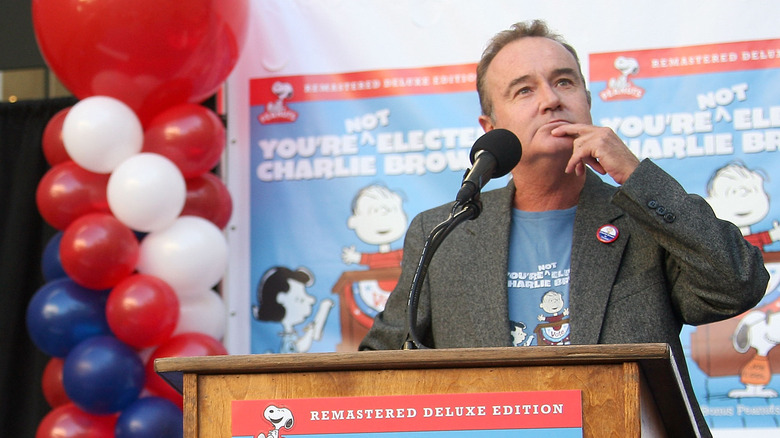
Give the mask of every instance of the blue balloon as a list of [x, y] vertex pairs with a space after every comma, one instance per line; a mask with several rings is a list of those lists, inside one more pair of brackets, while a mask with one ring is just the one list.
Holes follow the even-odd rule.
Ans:
[[138, 399], [122, 411], [115, 426], [115, 438], [183, 438], [183, 415], [181, 409], [171, 401], [159, 397], [151, 396]]
[[67, 275], [62, 265], [59, 253], [60, 243], [63, 233], [61, 230], [55, 234], [48, 242], [42, 254], [42, 264], [41, 266], [44, 277], [47, 282], [60, 278], [67, 277]]
[[82, 342], [72, 349], [63, 363], [63, 384], [66, 394], [74, 403], [85, 411], [95, 414], [108, 414], [121, 411], [137, 399], [145, 383], [145, 372], [143, 363], [137, 353], [132, 348], [112, 336], [96, 336]]
[[26, 315], [26, 321], [28, 332], [34, 344], [46, 354], [56, 357], [65, 357], [71, 349], [84, 340], [92, 336], [112, 334], [105, 315], [105, 307], [109, 291], [96, 291], [82, 287], [66, 277], [51, 281], [40, 288], [34, 295], [28, 304]]

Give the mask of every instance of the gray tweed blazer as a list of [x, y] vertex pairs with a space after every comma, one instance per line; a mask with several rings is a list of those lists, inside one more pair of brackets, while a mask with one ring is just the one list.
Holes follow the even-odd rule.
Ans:
[[[688, 194], [673, 178], [648, 160], [644, 160], [620, 189], [607, 184], [590, 170], [577, 207], [572, 251], [569, 307], [572, 344], [665, 343], [671, 345], [688, 391], [690, 386], [679, 336], [683, 324], [699, 325], [735, 316], [755, 306], [764, 294], [768, 278], [759, 249], [747, 243], [735, 225], [716, 218], [710, 207], [700, 196]], [[438, 249], [431, 263], [420, 295], [417, 333], [427, 346], [437, 348], [512, 346], [508, 313], [506, 272], [514, 186], [510, 181], [509, 186], [481, 194], [483, 210], [478, 219], [463, 223], [451, 233]], [[400, 349], [407, 335], [406, 308], [410, 286], [423, 244], [431, 229], [448, 217], [452, 205], [444, 205], [422, 213], [414, 218], [408, 229], [404, 245], [403, 271], [397, 286], [360, 347], [364, 349]], [[597, 239], [597, 229], [610, 223], [619, 229], [619, 237], [612, 243], [603, 243]], [[704, 436], [710, 435], [694, 402], [695, 412]]]

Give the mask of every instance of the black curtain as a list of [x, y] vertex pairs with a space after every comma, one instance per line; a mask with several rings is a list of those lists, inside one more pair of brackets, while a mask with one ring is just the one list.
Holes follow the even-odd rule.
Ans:
[[75, 104], [77, 100], [70, 98], [11, 103], [0, 103], [0, 362], [0, 437], [34, 437], [38, 424], [51, 409], [43, 396], [41, 385], [42, 372], [50, 358], [37, 349], [28, 336], [25, 321], [26, 307], [31, 297], [44, 283], [41, 267], [42, 254], [46, 244], [56, 231], [45, 223], [37, 211], [35, 196], [37, 184], [49, 168], [44, 156], [41, 144], [42, 134], [50, 118], [62, 109]]

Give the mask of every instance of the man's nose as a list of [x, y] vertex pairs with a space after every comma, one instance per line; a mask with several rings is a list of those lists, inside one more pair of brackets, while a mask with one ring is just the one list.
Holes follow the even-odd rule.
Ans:
[[561, 101], [560, 97], [554, 87], [549, 84], [545, 84], [539, 87], [537, 92], [539, 96], [540, 102], [540, 106], [541, 112], [554, 111], [560, 108]]

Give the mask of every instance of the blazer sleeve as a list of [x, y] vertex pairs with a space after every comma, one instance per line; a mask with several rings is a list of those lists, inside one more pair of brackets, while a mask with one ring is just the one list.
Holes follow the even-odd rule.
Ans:
[[737, 315], [755, 306], [764, 295], [769, 277], [764, 265], [761, 251], [746, 241], [735, 224], [717, 218], [709, 205], [701, 196], [687, 193], [677, 181], [649, 160], [644, 160], [613, 197], [612, 203], [621, 208], [665, 250], [667, 255], [664, 262], [673, 302], [686, 324], [696, 325], [717, 321]]

